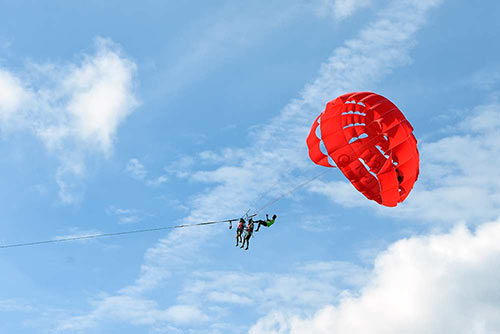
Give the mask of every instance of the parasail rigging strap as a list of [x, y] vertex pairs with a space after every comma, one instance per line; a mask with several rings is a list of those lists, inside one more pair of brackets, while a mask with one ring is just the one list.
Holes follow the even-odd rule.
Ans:
[[31, 242], [14, 244], [4, 245], [0, 245], [0, 249], [7, 248], [21, 247], [28, 246], [61, 242], [80, 240], [114, 236], [132, 234], [151, 232], [158, 231], [181, 228], [198, 226], [211, 225], [221, 223], [225, 223], [235, 221], [240, 218], [232, 219], [217, 221], [211, 221], [199, 223], [191, 224], [185, 224], [172, 226], [168, 226], [146, 229], [116, 232], [114, 233], [107, 233], [87, 235], [77, 236], [75, 237], [59, 238], [47, 240]]
[[[283, 198], [288, 196], [297, 191], [303, 187], [307, 185], [313, 181], [319, 178], [332, 169], [328, 168], [320, 173], [305, 181], [298, 185], [292, 189], [273, 199], [272, 199], [256, 210], [254, 211], [253, 216], [257, 215], [259, 213], [263, 210], [269, 207]], [[250, 209], [246, 212], [248, 213], [251, 209]]]
[[[110, 233], [94, 234], [63, 238], [59, 238], [39, 241], [4, 245], [0, 245], [0, 249], [19, 247], [29, 246], [61, 242], [81, 240], [92, 239], [104, 237], [109, 237], [122, 235], [143, 233], [174, 229], [198, 226], [210, 225], [222, 223], [229, 223], [231, 229], [233, 221], [237, 221], [241, 218], [232, 218], [234, 219], [229, 219], [217, 221], [212, 221], [190, 224], [184, 224], [172, 226], [167, 226], [154, 228], [134, 230]], [[251, 208], [243, 215], [247, 220], [257, 215], [261, 211], [277, 202], [283, 198], [291, 194], [327, 173], [331, 169], [327, 169], [311, 178], [298, 185], [289, 191], [284, 193], [278, 197], [273, 199], [266, 203], [254, 212], [253, 214], [249, 215]]]
[[[246, 217], [248, 221], [248, 215], [252, 210], [256, 208], [259, 203], [265, 198], [266, 194], [270, 192], [275, 189], [278, 185], [282, 183], [283, 182], [279, 179], [271, 185], [267, 190], [263, 192], [258, 196], [256, 200], [252, 202], [250, 206], [246, 212], [242, 217]], [[290, 166], [281, 174], [289, 174], [294, 168], [294, 166]]]

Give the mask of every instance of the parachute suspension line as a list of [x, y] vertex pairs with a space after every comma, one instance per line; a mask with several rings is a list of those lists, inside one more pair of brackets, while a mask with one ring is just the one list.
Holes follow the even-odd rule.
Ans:
[[146, 229], [135, 230], [118, 232], [78, 236], [76, 237], [60, 238], [48, 240], [32, 242], [14, 244], [6, 245], [0, 245], [0, 249], [9, 248], [29, 246], [61, 242], [81, 240], [115, 236], [142, 233], [174, 229], [190, 227], [198, 226], [211, 225], [221, 223], [226, 223], [239, 220], [240, 219], [236, 218], [232, 219], [217, 221], [213, 221], [191, 224], [186, 224]]
[[266, 203], [261, 207], [255, 211], [254, 212], [254, 216], [261, 212], [263, 210], [267, 208], [285, 197], [286, 197], [292, 194], [310, 183], [315, 180], [319, 178], [331, 170], [330, 168], [325, 170], [311, 178], [298, 185], [292, 189], [273, 199]]
[[[271, 187], [267, 188], [266, 192], [262, 192], [260, 196], [258, 196], [256, 200], [252, 202], [251, 206], [249, 208], [246, 212], [242, 217], [246, 217], [247, 221], [249, 217], [249, 215], [248, 217], [249, 212], [253, 210], [262, 199], [270, 192], [278, 186], [281, 182], [279, 179], [278, 181], [274, 182]], [[291, 166], [285, 170], [282, 174], [287, 174], [293, 170], [294, 166]], [[257, 215], [253, 214], [252, 217]]]

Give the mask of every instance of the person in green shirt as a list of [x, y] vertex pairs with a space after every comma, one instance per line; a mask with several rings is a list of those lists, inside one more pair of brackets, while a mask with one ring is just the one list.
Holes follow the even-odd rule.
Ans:
[[268, 214], [266, 214], [266, 221], [260, 220], [255, 221], [256, 224], [258, 224], [256, 231], [257, 233], [259, 230], [261, 225], [268, 227], [274, 224], [275, 221], [277, 217], [277, 216], [275, 213], [272, 217], [272, 219], [269, 219]]

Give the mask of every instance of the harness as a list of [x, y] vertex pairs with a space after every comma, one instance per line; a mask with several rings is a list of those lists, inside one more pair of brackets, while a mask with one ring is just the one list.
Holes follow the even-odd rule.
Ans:
[[251, 234], [253, 231], [254, 227], [254, 223], [252, 222], [253, 223], [249, 223], [246, 229], [247, 233]]

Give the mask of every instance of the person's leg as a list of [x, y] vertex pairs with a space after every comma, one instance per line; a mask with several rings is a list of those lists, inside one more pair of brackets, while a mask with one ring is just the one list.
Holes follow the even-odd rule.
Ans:
[[247, 245], [245, 249], [246, 250], [248, 250], [249, 245], [249, 241], [251, 237], [251, 235], [249, 235], [247, 239]]
[[243, 238], [243, 240], [242, 244], [240, 248], [243, 248], [245, 244], [246, 240], [247, 242], [247, 238], [246, 234]]
[[261, 220], [257, 220], [256, 222], [255, 220], [255, 224], [257, 224], [257, 229], [254, 231], [258, 232], [259, 230], [261, 225], [266, 225], [267, 227], [267, 223], [265, 221]]
[[239, 244], [240, 233], [238, 231], [236, 234], [236, 246], [235, 246], [236, 248]]

